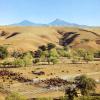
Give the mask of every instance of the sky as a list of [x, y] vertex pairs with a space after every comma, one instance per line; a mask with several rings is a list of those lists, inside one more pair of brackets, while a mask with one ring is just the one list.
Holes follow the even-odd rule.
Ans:
[[27, 20], [38, 23], [45, 23], [45, 24], [50, 22], [56, 19], [57, 18], [64, 20], [68, 22], [75, 23], [79, 24], [88, 25], [100, 26], [100, 0], [0, 0], [0, 25], [5, 25], [19, 22], [25, 20]]

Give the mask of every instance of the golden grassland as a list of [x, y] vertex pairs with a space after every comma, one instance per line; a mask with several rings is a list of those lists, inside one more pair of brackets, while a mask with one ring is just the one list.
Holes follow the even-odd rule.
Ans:
[[[15, 72], [17, 72], [24, 73], [22, 74], [26, 77], [32, 78], [30, 79], [35, 78], [37, 77], [41, 79], [45, 78], [43, 79], [47, 78], [56, 77], [56, 76], [61, 77], [62, 75], [62, 77], [66, 76], [67, 78], [67, 76], [71, 77], [72, 75], [72, 77], [77, 75], [80, 74], [86, 74], [90, 77], [94, 78], [95, 79], [99, 79], [100, 77], [100, 64], [96, 64], [90, 63], [92, 64], [64, 64], [48, 65], [39, 65], [31, 67], [14, 68], [8, 69]], [[30, 72], [32, 71], [36, 71], [36, 70], [40, 71], [44, 71], [45, 73], [46, 74], [41, 76], [35, 75], [34, 75]], [[51, 74], [52, 72], [52, 76]]]
[[[60, 47], [59, 43], [59, 39], [62, 38], [62, 35], [64, 33], [71, 32], [76, 32], [81, 35], [74, 39], [74, 41], [70, 44], [74, 47], [72, 48], [82, 48], [96, 50], [100, 50], [100, 44], [98, 44], [97, 45], [96, 40], [100, 40], [100, 37], [96, 35], [97, 33], [99, 36], [100, 32], [100, 28], [88, 28], [85, 30], [79, 29], [81, 28], [69, 27], [24, 27], [6, 26], [0, 26], [0, 31], [4, 31], [8, 33], [4, 36], [0, 37], [0, 45], [3, 45], [8, 46], [8, 51], [17, 50], [25, 51], [32, 50], [32, 51], [37, 50], [38, 46], [49, 43], [49, 42], [53, 43], [57, 45], [57, 47]], [[89, 77], [94, 78], [95, 80], [99, 79], [100, 81], [100, 63], [92, 62], [93, 63], [75, 64], [70, 64], [64, 63], [53, 65], [35, 65], [32, 67], [11, 68], [7, 69], [14, 72], [24, 73], [22, 75], [25, 77], [32, 79], [36, 79], [35, 78], [39, 79], [43, 79], [55, 77], [59, 77], [64, 78], [71, 79], [78, 75], [85, 74]], [[26, 92], [30, 91], [34, 91], [36, 89], [38, 89], [38, 87], [31, 86], [29, 85], [27, 86], [22, 83], [22, 84], [15, 82], [12, 87], [12, 90], [23, 94], [23, 93], [25, 90]], [[27, 94], [27, 97], [33, 96], [38, 97], [52, 97], [63, 96], [64, 94], [64, 92], [60, 91], [55, 91], [49, 92], [49, 91], [47, 92], [40, 93], [34, 94], [34, 92], [32, 96], [32, 94]], [[36, 70], [45, 72], [45, 75], [37, 76], [39, 75], [34, 75], [33, 76], [32, 71], [36, 71]], [[12, 34], [14, 32], [19, 32], [20, 34], [14, 36], [7, 39], [5, 38], [8, 36]], [[97, 84], [96, 92], [99, 93], [100, 93], [100, 84]], [[4, 100], [5, 95], [4, 94], [0, 94], [0, 100]], [[84, 39], [89, 39], [89, 41], [87, 42], [82, 42], [80, 41]], [[59, 33], [59, 31], [62, 32], [62, 34]], [[95, 35], [93, 32], [97, 32], [96, 33]], [[88, 32], [91, 31], [93, 31], [92, 32]], [[28, 90], [26, 91], [26, 88]], [[88, 30], [90, 31], [85, 31]]]
[[[27, 51], [28, 50], [36, 50], [40, 45], [47, 44], [49, 42], [51, 42], [57, 45], [58, 47], [59, 45], [58, 46], [59, 42], [59, 39], [63, 37], [61, 36], [63, 35], [59, 34], [59, 31], [63, 33], [72, 32], [78, 32], [76, 33], [81, 34], [70, 44], [75, 45], [72, 47], [77, 48], [87, 48], [96, 49], [96, 50], [100, 49], [100, 45], [95, 42], [96, 40], [100, 39], [100, 37], [90, 32], [82, 30], [81, 28], [69, 27], [48, 27], [50, 26], [44, 27], [30, 27], [32, 26], [28, 27], [22, 26], [23, 27], [13, 26], [2, 26], [1, 28], [0, 26], [0, 31], [4, 31], [8, 33], [5, 36], [1, 37], [0, 38], [0, 45], [5, 45], [9, 46], [9, 50], [17, 50], [15, 49]], [[17, 32], [21, 33], [17, 35], [9, 38], [7, 39], [5, 39], [5, 38], [13, 33], [13, 32]], [[98, 28], [95, 28], [95, 30], [93, 29], [87, 29], [97, 33], [98, 35], [99, 33], [100, 32]], [[82, 38], [83, 39], [87, 39], [91, 40], [87, 43], [81, 43]]]
[[[48, 65], [35, 65], [32, 67], [27, 67], [15, 68], [7, 69], [14, 72], [23, 73], [22, 75], [27, 78], [34, 79], [45, 79], [49, 78], [58, 77], [70, 79], [72, 79], [76, 76], [83, 74], [86, 74], [87, 76], [92, 78], [96, 80], [99, 79], [100, 81], [100, 63], [96, 64], [91, 63], [89, 64], [64, 64]], [[34, 93], [35, 90], [40, 91], [39, 89], [42, 89], [33, 85], [32, 86], [28, 85], [23, 84], [25, 83], [20, 83], [16, 82], [11, 86], [12, 91], [15, 91], [28, 97], [28, 98], [31, 97], [40, 97], [38, 98], [45, 97], [53, 97], [64, 96], [64, 91], [51, 91], [36, 93]], [[32, 74], [31, 70], [32, 71], [36, 71], [36, 70], [40, 71], [44, 71], [45, 73], [45, 75], [36, 75]], [[100, 84], [97, 84], [96, 92], [99, 93], [100, 93]], [[33, 90], [33, 93], [30, 93], [30, 91], [32, 92]], [[24, 92], [29, 92], [27, 93]]]

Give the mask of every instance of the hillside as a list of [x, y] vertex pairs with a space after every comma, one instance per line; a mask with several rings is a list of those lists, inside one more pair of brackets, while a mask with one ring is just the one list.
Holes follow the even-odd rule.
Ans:
[[[32, 50], [36, 50], [38, 46], [43, 45], [41, 44], [46, 44], [50, 42], [51, 42], [57, 45], [58, 46], [60, 46], [59, 43], [62, 44], [60, 43], [62, 38], [64, 38], [64, 41], [62, 42], [68, 43], [65, 45], [68, 45], [72, 47], [73, 48], [82, 48], [89, 49], [100, 50], [100, 43], [97, 41], [100, 41], [100, 37], [99, 33], [100, 31], [96, 31], [96, 27], [95, 30], [95, 31], [91, 29], [92, 30], [88, 29], [84, 29], [72, 27], [46, 27], [48, 26], [42, 27], [34, 27], [30, 26], [32, 27], [20, 26], [21, 27], [17, 26], [4, 26], [0, 27], [0, 45], [5, 45], [9, 47], [7, 48], [11, 51], [12, 50], [25, 50], [23, 51]], [[70, 34], [71, 33], [73, 34]]]

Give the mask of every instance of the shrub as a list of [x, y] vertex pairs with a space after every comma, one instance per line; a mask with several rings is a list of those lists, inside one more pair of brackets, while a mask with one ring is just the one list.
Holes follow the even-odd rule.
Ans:
[[31, 66], [33, 65], [33, 61], [32, 63], [33, 59], [33, 58], [31, 54], [29, 53], [27, 53], [23, 58], [24, 63], [24, 67]]
[[78, 48], [80, 49], [76, 50], [77, 55], [80, 57], [84, 57], [86, 52], [86, 50], [84, 49]]
[[42, 51], [40, 50], [38, 50], [34, 52], [34, 58], [40, 58], [41, 56]]
[[47, 61], [48, 53], [48, 51], [42, 51], [41, 54], [40, 60], [43, 61]]
[[56, 45], [52, 43], [48, 43], [47, 45], [47, 49], [50, 50], [56, 47]]
[[13, 63], [14, 62], [8, 61], [7, 60], [3, 62], [2, 65], [6, 66], [7, 65], [13, 65]]
[[56, 49], [51, 49], [53, 50], [48, 51], [47, 61], [49, 65], [51, 61], [54, 65], [55, 64], [59, 61], [57, 60], [59, 57], [59, 55]]
[[64, 48], [62, 48], [66, 51], [69, 51], [69, 47], [68, 46], [64, 46]]
[[88, 51], [85, 53], [84, 60], [88, 62], [89, 61], [93, 61], [94, 57], [94, 54], [91, 52]]
[[8, 56], [8, 52], [6, 47], [0, 46], [0, 58], [3, 59], [7, 57]]
[[77, 76], [75, 79], [76, 84], [78, 89], [80, 89], [82, 95], [89, 95], [89, 93], [94, 92], [96, 87], [96, 83], [94, 79], [90, 78], [86, 77], [88, 76], [82, 75], [81, 76]]
[[54, 58], [51, 58], [51, 61], [53, 64], [57, 64], [58, 60], [56, 57], [52, 57]]
[[58, 52], [60, 56], [65, 57], [71, 58], [71, 53], [70, 53], [67, 51], [63, 50], [59, 50]]
[[39, 45], [39, 49], [43, 51], [46, 51], [46, 46], [44, 45], [40, 46]]
[[17, 51], [13, 51], [15, 52], [12, 52], [11, 56], [15, 58], [22, 58], [24, 53]]
[[35, 58], [33, 61], [34, 65], [35, 64], [39, 63], [40, 59], [39, 58]]
[[52, 57], [56, 57], [57, 59], [59, 56], [59, 55], [56, 49], [55, 48], [49, 51], [48, 52], [48, 56]]
[[98, 51], [94, 53], [94, 57], [96, 58], [100, 58], [100, 51]]
[[13, 61], [13, 65], [17, 67], [24, 67], [25, 65], [24, 61], [22, 60], [24, 59], [18, 58]]

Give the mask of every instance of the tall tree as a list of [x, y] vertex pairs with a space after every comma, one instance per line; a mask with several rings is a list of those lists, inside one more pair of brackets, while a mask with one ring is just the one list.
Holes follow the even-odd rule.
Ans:
[[79, 76], [75, 78], [75, 81], [77, 88], [81, 89], [80, 90], [82, 95], [90, 95], [88, 94], [92, 91], [95, 91], [96, 83], [94, 79], [86, 77], [85, 75], [80, 75], [82, 76]]
[[43, 51], [46, 51], [46, 46], [44, 45], [40, 46], [39, 45], [39, 49]]
[[7, 57], [8, 56], [8, 52], [6, 47], [0, 46], [0, 58], [3, 59]]
[[71, 86], [65, 89], [65, 96], [69, 97], [68, 98], [68, 100], [74, 100], [74, 97], [78, 97], [76, 88], [72, 86]]
[[48, 50], [50, 50], [56, 47], [55, 44], [51, 43], [48, 43], [47, 46]]

